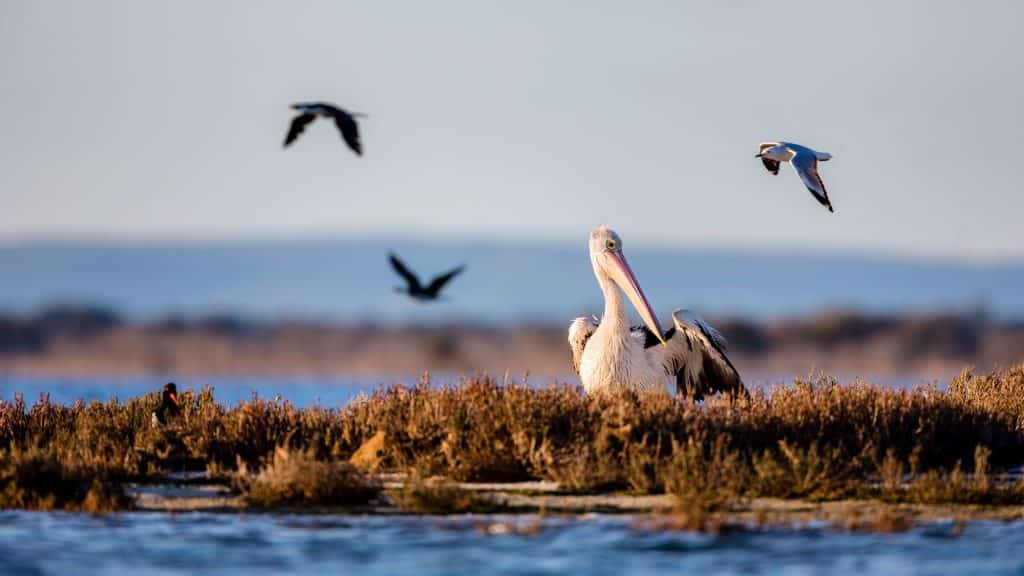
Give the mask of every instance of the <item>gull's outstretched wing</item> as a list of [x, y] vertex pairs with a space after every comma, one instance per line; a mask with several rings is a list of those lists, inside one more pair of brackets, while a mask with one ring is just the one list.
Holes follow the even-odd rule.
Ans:
[[350, 113], [339, 110], [334, 116], [335, 123], [348, 147], [358, 155], [362, 156], [362, 147], [357, 123], [354, 117]]
[[573, 370], [579, 375], [580, 364], [585, 346], [590, 337], [598, 327], [598, 323], [596, 319], [580, 317], [573, 320], [569, 326], [568, 335], [568, 341], [572, 354], [572, 360]]
[[416, 275], [404, 265], [404, 263], [393, 253], [389, 255], [389, 260], [393, 268], [407, 283], [410, 291], [415, 291], [417, 292], [421, 290], [420, 282]]
[[460, 265], [460, 266], [448, 272], [433, 279], [424, 291], [429, 295], [436, 296], [444, 286], [448, 282], [457, 275], [461, 273], [465, 269], [465, 265]]
[[818, 161], [816, 157], [812, 151], [799, 150], [790, 162], [805, 185], [811, 193], [820, 203], [828, 208], [830, 212], [834, 212], [826, 190], [817, 169]]
[[667, 344], [662, 353], [667, 372], [676, 375], [677, 393], [700, 399], [706, 394], [719, 392], [743, 395], [748, 394], [737, 370], [726, 355], [726, 342], [724, 337], [694, 312], [687, 310], [678, 310], [673, 313], [674, 331], [667, 339]]
[[285, 139], [283, 146], [286, 147], [293, 143], [302, 132], [308, 124], [315, 120], [316, 116], [310, 113], [304, 113], [295, 117], [292, 121]]

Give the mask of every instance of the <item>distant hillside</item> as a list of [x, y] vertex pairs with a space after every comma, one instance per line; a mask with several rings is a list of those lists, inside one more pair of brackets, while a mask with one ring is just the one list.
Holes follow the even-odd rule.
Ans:
[[[264, 243], [174, 244], [33, 243], [0, 247], [0, 310], [23, 312], [58, 302], [86, 302], [108, 306], [133, 317], [154, 318], [173, 313], [198, 314], [229, 312], [260, 318], [288, 316], [350, 321], [433, 322], [452, 320], [504, 323], [514, 321], [564, 323], [573, 316], [600, 312], [600, 298], [584, 247], [443, 242], [388, 241], [379, 239]], [[969, 265], [843, 255], [817, 255], [774, 252], [648, 249], [630, 246], [626, 251], [644, 289], [663, 317], [676, 307], [691, 307], [709, 315], [740, 315], [768, 319], [840, 307], [876, 312], [890, 312], [983, 309], [999, 318], [1024, 318], [1024, 265]], [[398, 280], [385, 262], [388, 251], [398, 251], [421, 275], [430, 275], [460, 262], [468, 263], [467, 272], [451, 284], [450, 300], [430, 307], [407, 302], [392, 291]]]

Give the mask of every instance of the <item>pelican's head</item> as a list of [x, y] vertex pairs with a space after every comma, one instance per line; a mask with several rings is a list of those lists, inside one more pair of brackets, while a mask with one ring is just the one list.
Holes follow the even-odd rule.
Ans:
[[614, 230], [602, 225], [594, 230], [591, 234], [589, 243], [590, 255], [595, 274], [602, 283], [608, 279], [624, 292], [648, 328], [657, 335], [660, 341], [664, 344], [663, 332], [655, 315], [636, 279], [624, 255], [622, 240]]

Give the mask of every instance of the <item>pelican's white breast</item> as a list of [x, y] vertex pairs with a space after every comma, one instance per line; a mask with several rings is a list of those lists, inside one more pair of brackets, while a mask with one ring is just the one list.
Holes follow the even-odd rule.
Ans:
[[673, 383], [661, 362], [658, 351], [660, 347], [645, 349], [642, 342], [630, 334], [608, 329], [602, 330], [600, 326], [587, 342], [580, 362], [579, 373], [581, 384], [588, 393], [619, 388], [627, 388], [644, 391], [661, 389], [671, 392]]

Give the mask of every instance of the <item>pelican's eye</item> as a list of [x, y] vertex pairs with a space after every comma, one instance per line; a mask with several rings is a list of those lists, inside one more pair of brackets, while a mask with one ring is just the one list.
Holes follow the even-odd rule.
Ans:
[[611, 252], [617, 251], [618, 247], [618, 246], [617, 242], [613, 239], [608, 239], [606, 242], [606, 249]]

